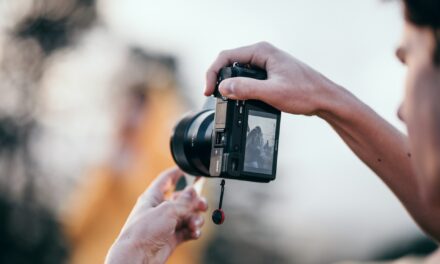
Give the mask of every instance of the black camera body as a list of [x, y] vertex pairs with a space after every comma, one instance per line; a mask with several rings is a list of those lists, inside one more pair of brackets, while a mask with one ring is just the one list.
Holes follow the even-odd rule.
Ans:
[[266, 72], [260, 69], [235, 63], [230, 67], [222, 68], [218, 76], [218, 80], [214, 94], [216, 98], [216, 102], [210, 162], [210, 175], [213, 176], [261, 182], [267, 182], [275, 179], [278, 147], [279, 128], [281, 115], [280, 111], [267, 104], [257, 100], [231, 100], [221, 96], [218, 90], [218, 86], [221, 81], [228, 78], [239, 77], [245, 77], [263, 80], [267, 78]]
[[209, 177], [217, 177], [258, 182], [268, 182], [275, 179], [276, 173], [281, 112], [273, 107], [261, 101], [255, 100], [232, 100], [222, 96], [218, 90], [218, 86], [223, 79], [238, 77], [245, 77], [263, 80], [267, 78], [265, 70], [235, 63], [231, 66], [222, 68], [219, 73], [216, 88], [214, 93], [215, 101], [215, 108], [188, 115], [178, 123], [171, 138], [171, 151], [174, 159], [179, 167], [187, 173]]

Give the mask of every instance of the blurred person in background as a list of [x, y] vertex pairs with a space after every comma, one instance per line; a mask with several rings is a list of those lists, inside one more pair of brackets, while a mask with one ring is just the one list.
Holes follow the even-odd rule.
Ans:
[[[54, 161], [48, 156], [57, 151], [51, 143], [56, 133], [45, 115], [52, 102], [46, 100], [52, 91], [46, 85], [52, 76], [65, 77], [63, 70], [52, 72], [59, 63], [63, 64], [71, 58], [81, 59], [85, 39], [96, 37], [96, 28], [103, 27], [97, 21], [96, 2], [87, 0], [48, 0], [40, 1], [25, 0], [14, 2], [2, 2], [0, 6], [4, 19], [0, 39], [1, 48], [0, 53], [0, 162], [1, 169], [0, 218], [0, 263], [102, 263], [110, 247], [124, 224], [125, 220], [138, 199], [138, 204], [130, 219], [137, 218], [140, 214], [148, 223], [155, 222], [165, 225], [155, 227], [153, 231], [158, 232], [178, 230], [172, 244], [164, 243], [161, 249], [154, 249], [157, 254], [149, 256], [149, 262], [154, 257], [166, 258], [176, 245], [188, 239], [199, 237], [203, 220], [198, 213], [206, 209], [206, 203], [190, 189], [176, 194], [167, 202], [158, 206], [163, 200], [156, 200], [163, 191], [172, 192], [176, 179], [182, 175], [176, 170], [165, 173], [146, 193], [141, 196], [146, 187], [163, 169], [172, 165], [171, 158], [167, 149], [168, 135], [162, 131], [170, 131], [182, 104], [179, 100], [173, 59], [166, 56], [149, 55], [137, 49], [110, 50], [114, 53], [121, 53], [123, 59], [120, 71], [109, 77], [119, 85], [115, 91], [109, 86], [102, 89], [107, 94], [117, 93], [116, 100], [110, 101], [111, 96], [106, 96], [110, 105], [125, 105], [120, 112], [119, 122], [113, 129], [119, 132], [116, 141], [116, 150], [108, 163], [101, 168], [92, 170], [86, 179], [73, 182], [68, 177], [67, 167], [61, 169], [61, 173], [54, 173]], [[177, 250], [169, 263], [194, 263], [197, 259], [198, 246], [190, 245]], [[66, 111], [61, 111], [63, 133], [68, 133], [75, 118]], [[62, 166], [77, 158], [78, 150], [68, 148], [61, 153]], [[85, 72], [74, 67], [74, 85], [79, 86], [78, 78], [84, 78], [96, 86], [102, 84], [81, 75]], [[128, 242], [126, 233], [133, 229], [128, 221], [118, 241]], [[112, 262], [118, 255], [119, 246], [114, 246], [108, 261]], [[61, 90], [68, 85], [65, 78], [56, 89]], [[69, 146], [69, 140], [63, 139], [62, 146]], [[147, 235], [143, 240], [158, 241]], [[82, 129], [89, 129], [86, 124], [81, 123]], [[42, 159], [46, 160], [49, 166], [41, 164]], [[55, 97], [62, 103], [65, 98]], [[156, 232], [147, 233], [158, 237]], [[77, 140], [81, 140], [81, 135], [76, 135]], [[89, 143], [81, 142], [92, 147], [96, 147]], [[131, 251], [132, 258], [138, 256]], [[163, 236], [168, 242], [169, 236]], [[99, 108], [99, 102], [94, 107]]]
[[[404, 0], [405, 24], [402, 43], [395, 53], [399, 60], [408, 67], [404, 100], [398, 112], [398, 116], [407, 126], [408, 136], [402, 134], [349, 92], [295, 58], [267, 43], [262, 43], [221, 52], [208, 71], [205, 95], [211, 95], [214, 90], [217, 74], [220, 68], [233, 62], [248, 63], [264, 68], [268, 73], [268, 79], [264, 81], [246, 78], [233, 78], [222, 81], [219, 86], [220, 92], [231, 99], [256, 99], [264, 101], [287, 113], [319, 117], [331, 125], [358, 157], [365, 163], [388, 185], [422, 229], [436, 241], [440, 241], [440, 106], [439, 102], [440, 96], [440, 2], [436, 0]], [[440, 250], [426, 259], [426, 263], [440, 263]]]
[[[184, 107], [178, 93], [174, 59], [168, 56], [147, 54], [139, 49], [131, 49], [123, 69], [117, 75], [118, 85], [114, 105], [117, 115], [115, 139], [115, 145], [108, 160], [94, 166], [68, 200], [69, 208], [62, 217], [69, 237], [72, 242], [72, 263], [102, 262], [121, 230], [136, 201], [138, 202], [135, 208], [139, 208], [141, 202], [138, 198], [146, 188], [163, 169], [174, 165], [169, 150], [169, 134], [163, 131], [171, 131], [174, 124]], [[179, 247], [170, 259], [168, 263], [199, 263], [203, 241], [199, 241]], [[154, 219], [148, 219], [152, 222], [167, 223], [168, 218], [161, 218], [156, 215]], [[204, 219], [196, 218], [197, 225], [190, 225], [200, 227]], [[167, 186], [168, 191], [172, 191], [176, 180], [174, 175], [173, 185]], [[107, 260], [112, 264], [114, 253]], [[166, 213], [162, 207], [156, 211]], [[147, 213], [136, 209], [140, 213]], [[209, 232], [205, 229], [205, 235]], [[204, 236], [204, 240], [209, 236]]]

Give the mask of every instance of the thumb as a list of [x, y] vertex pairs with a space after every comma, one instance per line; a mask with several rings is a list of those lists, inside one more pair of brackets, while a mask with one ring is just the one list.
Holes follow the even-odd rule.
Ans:
[[263, 94], [267, 91], [267, 80], [260, 80], [252, 78], [242, 77], [233, 77], [235, 78], [224, 79], [219, 85], [219, 90], [222, 95], [235, 100], [259, 99], [263, 97], [264, 98]]

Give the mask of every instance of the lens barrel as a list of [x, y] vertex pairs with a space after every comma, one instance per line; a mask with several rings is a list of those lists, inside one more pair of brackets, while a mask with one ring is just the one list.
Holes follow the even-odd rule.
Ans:
[[176, 126], [171, 137], [170, 142], [171, 152], [174, 160], [181, 169], [187, 173], [198, 176], [209, 176], [209, 167], [210, 163], [212, 134], [214, 121], [214, 110], [206, 110], [196, 113], [190, 114], [183, 118]]

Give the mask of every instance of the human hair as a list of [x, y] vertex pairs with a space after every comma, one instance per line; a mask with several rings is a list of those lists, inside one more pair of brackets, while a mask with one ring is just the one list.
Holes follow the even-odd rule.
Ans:
[[433, 56], [433, 60], [435, 65], [440, 66], [440, 0], [403, 0], [405, 7], [404, 11], [405, 13], [405, 19], [409, 22], [417, 26], [422, 27], [426, 27], [431, 29], [434, 35], [436, 46]]

